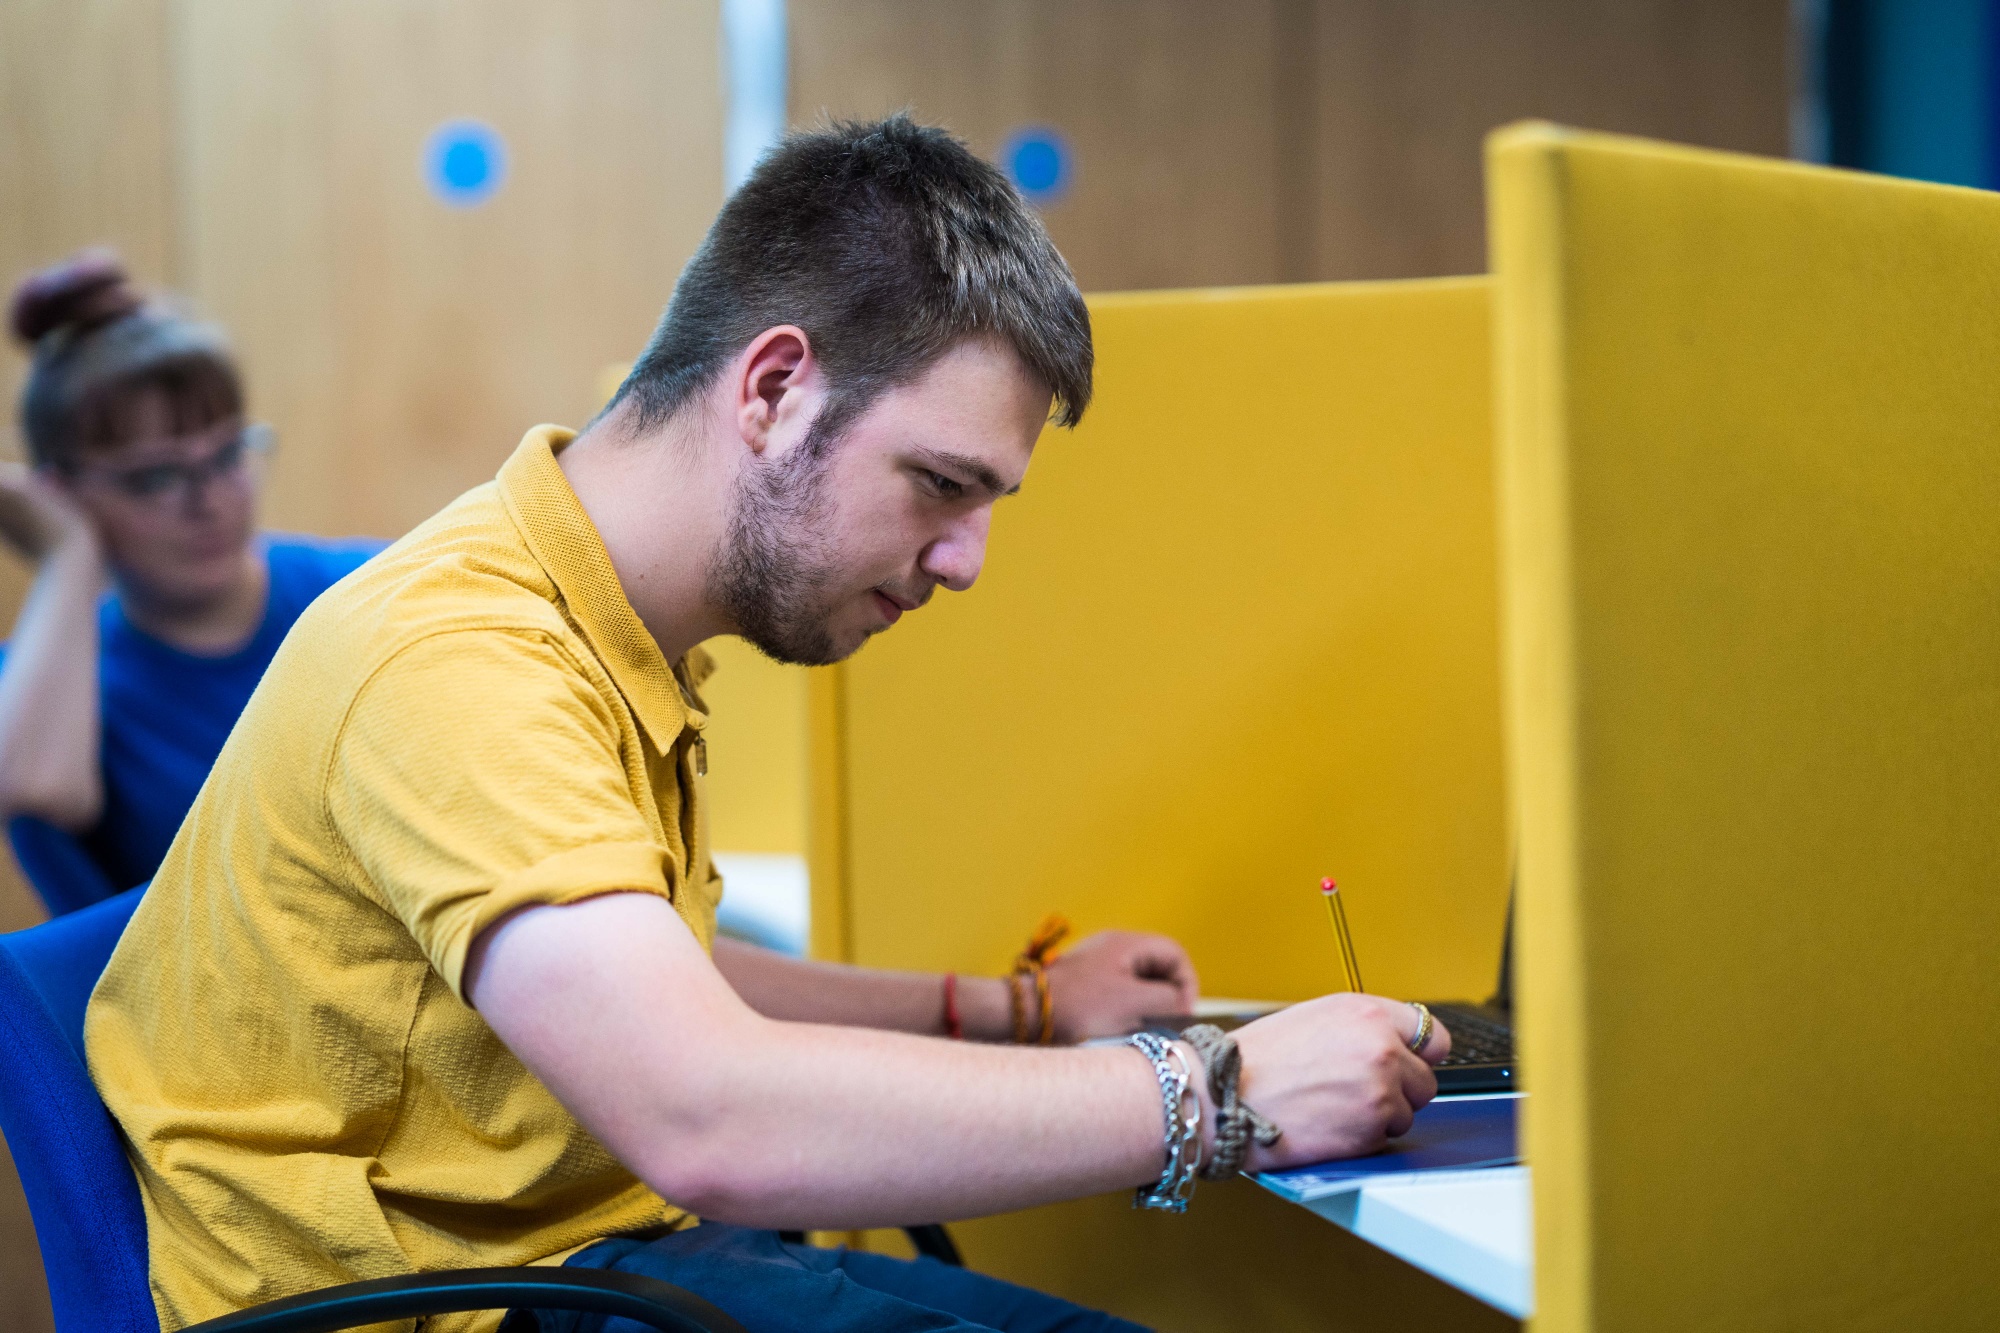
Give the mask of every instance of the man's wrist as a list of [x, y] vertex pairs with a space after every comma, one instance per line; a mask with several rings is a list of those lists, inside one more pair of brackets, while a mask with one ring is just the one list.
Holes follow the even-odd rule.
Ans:
[[960, 974], [957, 984], [957, 999], [964, 1035], [969, 1041], [1006, 1042], [1013, 1039], [1012, 1020], [1006, 978], [972, 976]]

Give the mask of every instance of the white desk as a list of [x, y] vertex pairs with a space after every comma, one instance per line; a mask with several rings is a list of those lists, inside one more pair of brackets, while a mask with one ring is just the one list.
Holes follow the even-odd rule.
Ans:
[[1379, 1180], [1299, 1205], [1508, 1314], [1525, 1319], [1532, 1313], [1532, 1218], [1529, 1169], [1523, 1165]]

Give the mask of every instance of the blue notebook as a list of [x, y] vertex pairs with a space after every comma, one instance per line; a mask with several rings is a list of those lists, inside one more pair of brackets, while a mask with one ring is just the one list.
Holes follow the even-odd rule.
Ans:
[[1437, 1099], [1418, 1113], [1410, 1132], [1376, 1153], [1364, 1157], [1336, 1160], [1279, 1172], [1259, 1173], [1257, 1182], [1297, 1203], [1352, 1189], [1368, 1181], [1388, 1177], [1449, 1170], [1466, 1170], [1518, 1163], [1517, 1114], [1519, 1095]]

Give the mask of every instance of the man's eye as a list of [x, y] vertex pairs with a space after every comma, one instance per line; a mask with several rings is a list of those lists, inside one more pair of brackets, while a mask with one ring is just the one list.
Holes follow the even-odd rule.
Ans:
[[964, 485], [950, 478], [927, 469], [923, 474], [929, 484], [942, 498], [953, 499], [961, 497], [965, 492]]

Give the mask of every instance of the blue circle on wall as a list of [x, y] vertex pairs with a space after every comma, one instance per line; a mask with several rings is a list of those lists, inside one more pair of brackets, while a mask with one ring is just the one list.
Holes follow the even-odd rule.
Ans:
[[1001, 151], [1001, 165], [1015, 186], [1032, 204], [1046, 204], [1058, 201], [1068, 192], [1072, 174], [1072, 154], [1066, 139], [1055, 129], [1045, 126], [1030, 126], [1017, 129], [1006, 138]]
[[440, 200], [454, 207], [471, 207], [483, 203], [499, 190], [506, 176], [507, 161], [505, 143], [491, 127], [473, 120], [453, 120], [437, 127], [427, 139], [424, 157], [425, 176], [431, 190]]

